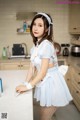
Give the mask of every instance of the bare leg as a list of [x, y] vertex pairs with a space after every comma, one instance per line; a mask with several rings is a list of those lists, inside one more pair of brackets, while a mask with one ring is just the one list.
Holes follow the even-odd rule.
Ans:
[[57, 109], [57, 107], [52, 106], [50, 107], [40, 107], [40, 120], [51, 120], [51, 119], [53, 115]]

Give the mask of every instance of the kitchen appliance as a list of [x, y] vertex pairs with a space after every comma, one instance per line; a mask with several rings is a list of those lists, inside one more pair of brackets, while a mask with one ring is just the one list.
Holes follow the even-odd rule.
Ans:
[[80, 57], [80, 46], [78, 45], [73, 45], [71, 48], [71, 55], [76, 57]]
[[30, 56], [28, 54], [27, 49], [27, 45], [24, 43], [20, 43], [22, 44], [13, 44], [12, 53], [12, 55], [8, 58], [30, 58]]
[[12, 55], [24, 55], [24, 46], [23, 48], [21, 44], [13, 44], [12, 53]]
[[71, 45], [69, 44], [61, 44], [62, 49], [63, 47], [62, 54], [64, 56], [69, 56], [69, 48], [67, 48]]

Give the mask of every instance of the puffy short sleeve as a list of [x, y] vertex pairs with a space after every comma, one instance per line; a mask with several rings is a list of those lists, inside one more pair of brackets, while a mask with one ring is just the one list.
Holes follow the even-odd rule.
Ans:
[[39, 54], [40, 58], [51, 58], [52, 55], [53, 57], [54, 50], [51, 44], [50, 44], [46, 42], [43, 42], [45, 43], [41, 46], [39, 50]]

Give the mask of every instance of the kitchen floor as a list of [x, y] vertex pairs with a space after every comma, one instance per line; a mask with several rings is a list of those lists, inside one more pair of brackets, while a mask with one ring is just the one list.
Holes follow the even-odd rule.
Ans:
[[[58, 109], [52, 119], [53, 120], [80, 120], [80, 113], [77, 109], [73, 102], [70, 103], [70, 104], [64, 107]], [[39, 120], [39, 106], [35, 104], [34, 105], [34, 120]]]

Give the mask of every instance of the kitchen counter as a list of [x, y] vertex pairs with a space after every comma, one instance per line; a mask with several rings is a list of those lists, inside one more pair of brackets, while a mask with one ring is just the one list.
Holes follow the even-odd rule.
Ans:
[[[6, 120], [29, 120], [33, 120], [33, 103], [32, 100], [33, 102], [32, 98], [33, 100], [32, 95], [32, 90], [24, 93], [17, 96], [15, 95], [17, 95], [15, 91], [16, 86], [20, 84], [26, 79], [27, 71], [28, 70], [11, 70], [13, 71], [7, 70], [8, 71], [4, 70], [5, 71], [1, 70], [0, 73], [0, 78], [2, 78], [3, 86], [3, 94], [0, 98], [0, 118], [1, 116], [3, 113], [3, 117], [6, 116], [7, 113], [7, 117]], [[4, 120], [6, 119], [2, 118], [1, 118], [0, 119], [1, 120], [5, 119]]]

